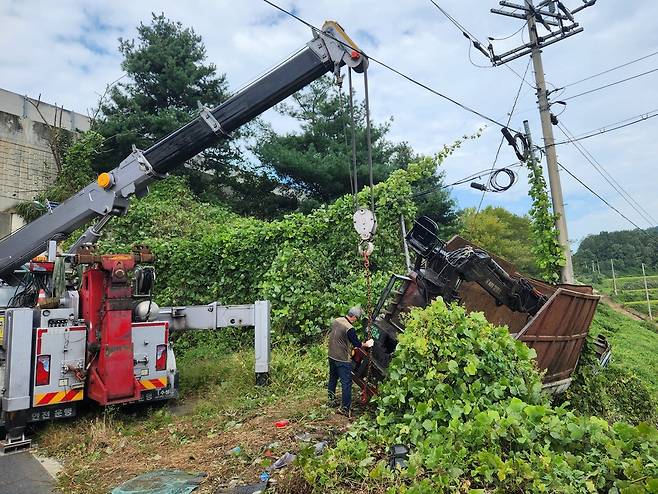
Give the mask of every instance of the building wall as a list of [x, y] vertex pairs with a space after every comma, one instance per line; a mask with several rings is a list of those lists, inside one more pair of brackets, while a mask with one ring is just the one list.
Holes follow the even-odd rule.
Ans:
[[[41, 101], [37, 110], [31, 102], [35, 105], [38, 101], [0, 88], [0, 238], [23, 224], [20, 218], [11, 209], [19, 202], [30, 200], [39, 192], [44, 190], [56, 177], [56, 165], [48, 143], [49, 129], [44, 120], [52, 125], [56, 116], [55, 106]], [[61, 113], [57, 110], [57, 125], [70, 132], [87, 131], [90, 127], [90, 119], [85, 115], [64, 109]]]

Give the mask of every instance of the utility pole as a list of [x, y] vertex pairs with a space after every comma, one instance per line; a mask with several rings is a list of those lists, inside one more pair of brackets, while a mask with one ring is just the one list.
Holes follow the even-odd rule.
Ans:
[[618, 295], [615, 272], [614, 268], [614, 264], [613, 259], [610, 259], [612, 271], [613, 284], [614, 290], [614, 294], [617, 295]]
[[[539, 46], [537, 28], [534, 15], [528, 12], [528, 29], [530, 40], [532, 44], [532, 58], [535, 76], [541, 123], [546, 153], [547, 169], [550, 186], [553, 210], [556, 215], [556, 227], [559, 233], [559, 242], [563, 249], [566, 261], [561, 273], [562, 283], [574, 283], [574, 278], [571, 251], [569, 242], [561, 183], [558, 167], [553, 130], [551, 120], [551, 115], [545, 81], [543, 63]], [[532, 7], [532, 0], [526, 0], [528, 4]]]
[[648, 306], [648, 314], [650, 319], [653, 320], [652, 313], [650, 298], [648, 288], [645, 270], [645, 266], [643, 262], [642, 265], [642, 270], [644, 282], [645, 291], [647, 304]]
[[[559, 243], [563, 249], [566, 261], [561, 273], [562, 283], [574, 283], [574, 276], [571, 252], [568, 235], [565, 210], [552, 126], [557, 119], [551, 114], [541, 55], [542, 48], [584, 31], [573, 18], [574, 14], [594, 4], [597, 0], [590, 0], [573, 10], [567, 9], [562, 2], [554, 0], [543, 0], [535, 7], [532, 0], [524, 0], [524, 5], [519, 5], [506, 0], [500, 0], [499, 5], [515, 10], [490, 9], [492, 13], [526, 20], [530, 42], [500, 55], [494, 55], [493, 47], [489, 44], [489, 51], [494, 65], [502, 65], [525, 55], [531, 55], [535, 75], [536, 89], [541, 121], [553, 210], [557, 217], [555, 225], [559, 233]], [[537, 22], [541, 24], [549, 33], [543, 36], [539, 35]], [[552, 27], [559, 28], [552, 31]]]

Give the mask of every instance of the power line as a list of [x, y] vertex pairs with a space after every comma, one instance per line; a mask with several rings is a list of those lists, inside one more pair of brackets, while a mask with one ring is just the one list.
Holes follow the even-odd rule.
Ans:
[[554, 145], [560, 145], [580, 141], [611, 132], [637, 124], [658, 116], [658, 110], [653, 110], [650, 112], [630, 118], [635, 118], [635, 120], [627, 121], [631, 119], [627, 119], [616, 123], [620, 125], [610, 124], [611, 125], [616, 125], [613, 127], [603, 127], [591, 132], [581, 134], [578, 136], [571, 139], [554, 143]]
[[609, 69], [603, 71], [584, 78], [570, 83], [563, 86], [565, 88], [575, 85], [579, 84], [597, 77], [611, 72], [630, 65], [639, 61], [641, 61], [656, 55], [658, 55], [658, 51], [649, 54], [641, 57], [619, 65], [613, 67]]
[[448, 19], [462, 32], [464, 36], [476, 42], [481, 45], [483, 44], [473, 35], [468, 31], [454, 18], [437, 3], [433, 0], [429, 1]]
[[634, 222], [625, 215], [589, 186], [583, 181], [574, 174], [559, 161], [558, 164], [562, 170], [563, 170], [567, 173], [578, 182], [591, 193], [595, 196], [610, 208], [631, 224], [651, 238], [655, 240], [655, 237], [640, 227]]
[[[516, 162], [497, 169], [492, 168], [479, 171], [458, 180], [449, 184], [443, 184], [433, 187], [412, 195], [413, 198], [421, 197], [430, 193], [436, 190], [440, 190], [469, 182], [475, 179], [480, 179], [484, 177], [491, 176], [503, 171], [512, 169], [513, 168], [523, 166], [522, 162]], [[500, 187], [500, 191], [506, 190], [514, 184], [516, 180], [516, 174], [508, 187]]]
[[[485, 66], [476, 64], [471, 57], [471, 45], [475, 46], [481, 53], [485, 55], [490, 62], [492, 62], [491, 54], [488, 54], [484, 49], [482, 44], [477, 37], [473, 35], [461, 24], [434, 0], [429, 0], [457, 29], [461, 31], [462, 35], [470, 41], [468, 55], [470, 63], [476, 67], [481, 68], [494, 68], [494, 66]], [[515, 70], [511, 66], [505, 65], [516, 77], [523, 81], [534, 90], [537, 88], [531, 84]], [[523, 29], [527, 23], [527, 21], [516, 33]]]
[[[523, 86], [530, 64], [531, 60], [529, 58], [523, 77], [523, 79], [519, 87], [515, 96], [511, 110], [508, 117], [507, 124], [508, 126], [510, 123], [513, 115]], [[495, 168], [502, 146], [506, 138], [503, 136], [500, 141], [496, 152], [494, 160], [491, 167], [491, 171]], [[486, 188], [482, 193], [477, 209], [476, 214], [480, 211], [486, 192]]]
[[[580, 144], [572, 141], [572, 143], [578, 151], [597, 171], [615, 191], [619, 193], [622, 198], [637, 213], [651, 226], [655, 226], [658, 222], [638, 203], [632, 197], [624, 188], [603, 166], [595, 157]], [[559, 130], [569, 139], [572, 134], [563, 124], [558, 124]]]
[[527, 20], [518, 30], [511, 34], [505, 37], [498, 38], [494, 37], [489, 37], [487, 38], [491, 41], [501, 41], [509, 39], [516, 35], [522, 31], [523, 31], [527, 24]]
[[628, 81], [650, 74], [656, 72], [658, 72], [658, 68], [654, 68], [654, 69], [619, 80], [602, 86], [567, 97], [562, 99], [562, 101], [567, 101], [585, 95], [605, 89]]
[[[406, 74], [384, 62], [366, 54], [361, 49], [356, 49], [352, 46], [326, 33], [323, 34], [329, 37], [335, 41], [348, 48], [356, 51], [373, 62], [396, 74], [414, 84], [454, 104], [459, 107], [492, 123], [502, 128], [506, 127], [504, 124], [438, 91]], [[315, 32], [321, 32], [321, 30], [305, 20], [283, 8], [268, 0], [262, 0], [266, 3], [289, 16], [304, 24]]]

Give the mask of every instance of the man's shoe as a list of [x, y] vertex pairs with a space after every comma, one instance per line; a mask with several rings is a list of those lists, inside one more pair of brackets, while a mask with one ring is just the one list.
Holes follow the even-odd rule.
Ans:
[[351, 418], [351, 410], [349, 409], [347, 409], [341, 406], [337, 409], [337, 413], [345, 416], [349, 418]]

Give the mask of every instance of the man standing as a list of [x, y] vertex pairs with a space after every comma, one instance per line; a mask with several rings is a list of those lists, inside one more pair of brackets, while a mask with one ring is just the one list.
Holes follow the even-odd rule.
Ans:
[[363, 347], [368, 348], [372, 347], [374, 342], [370, 339], [362, 343], [358, 338], [355, 330], [352, 324], [364, 314], [360, 307], [352, 307], [348, 312], [347, 316], [335, 319], [332, 323], [328, 342], [329, 368], [328, 395], [330, 404], [335, 403], [336, 397], [335, 393], [338, 380], [340, 379], [342, 391], [342, 404], [339, 412], [349, 416], [351, 405], [351, 390], [352, 384], [351, 367], [351, 349]]

